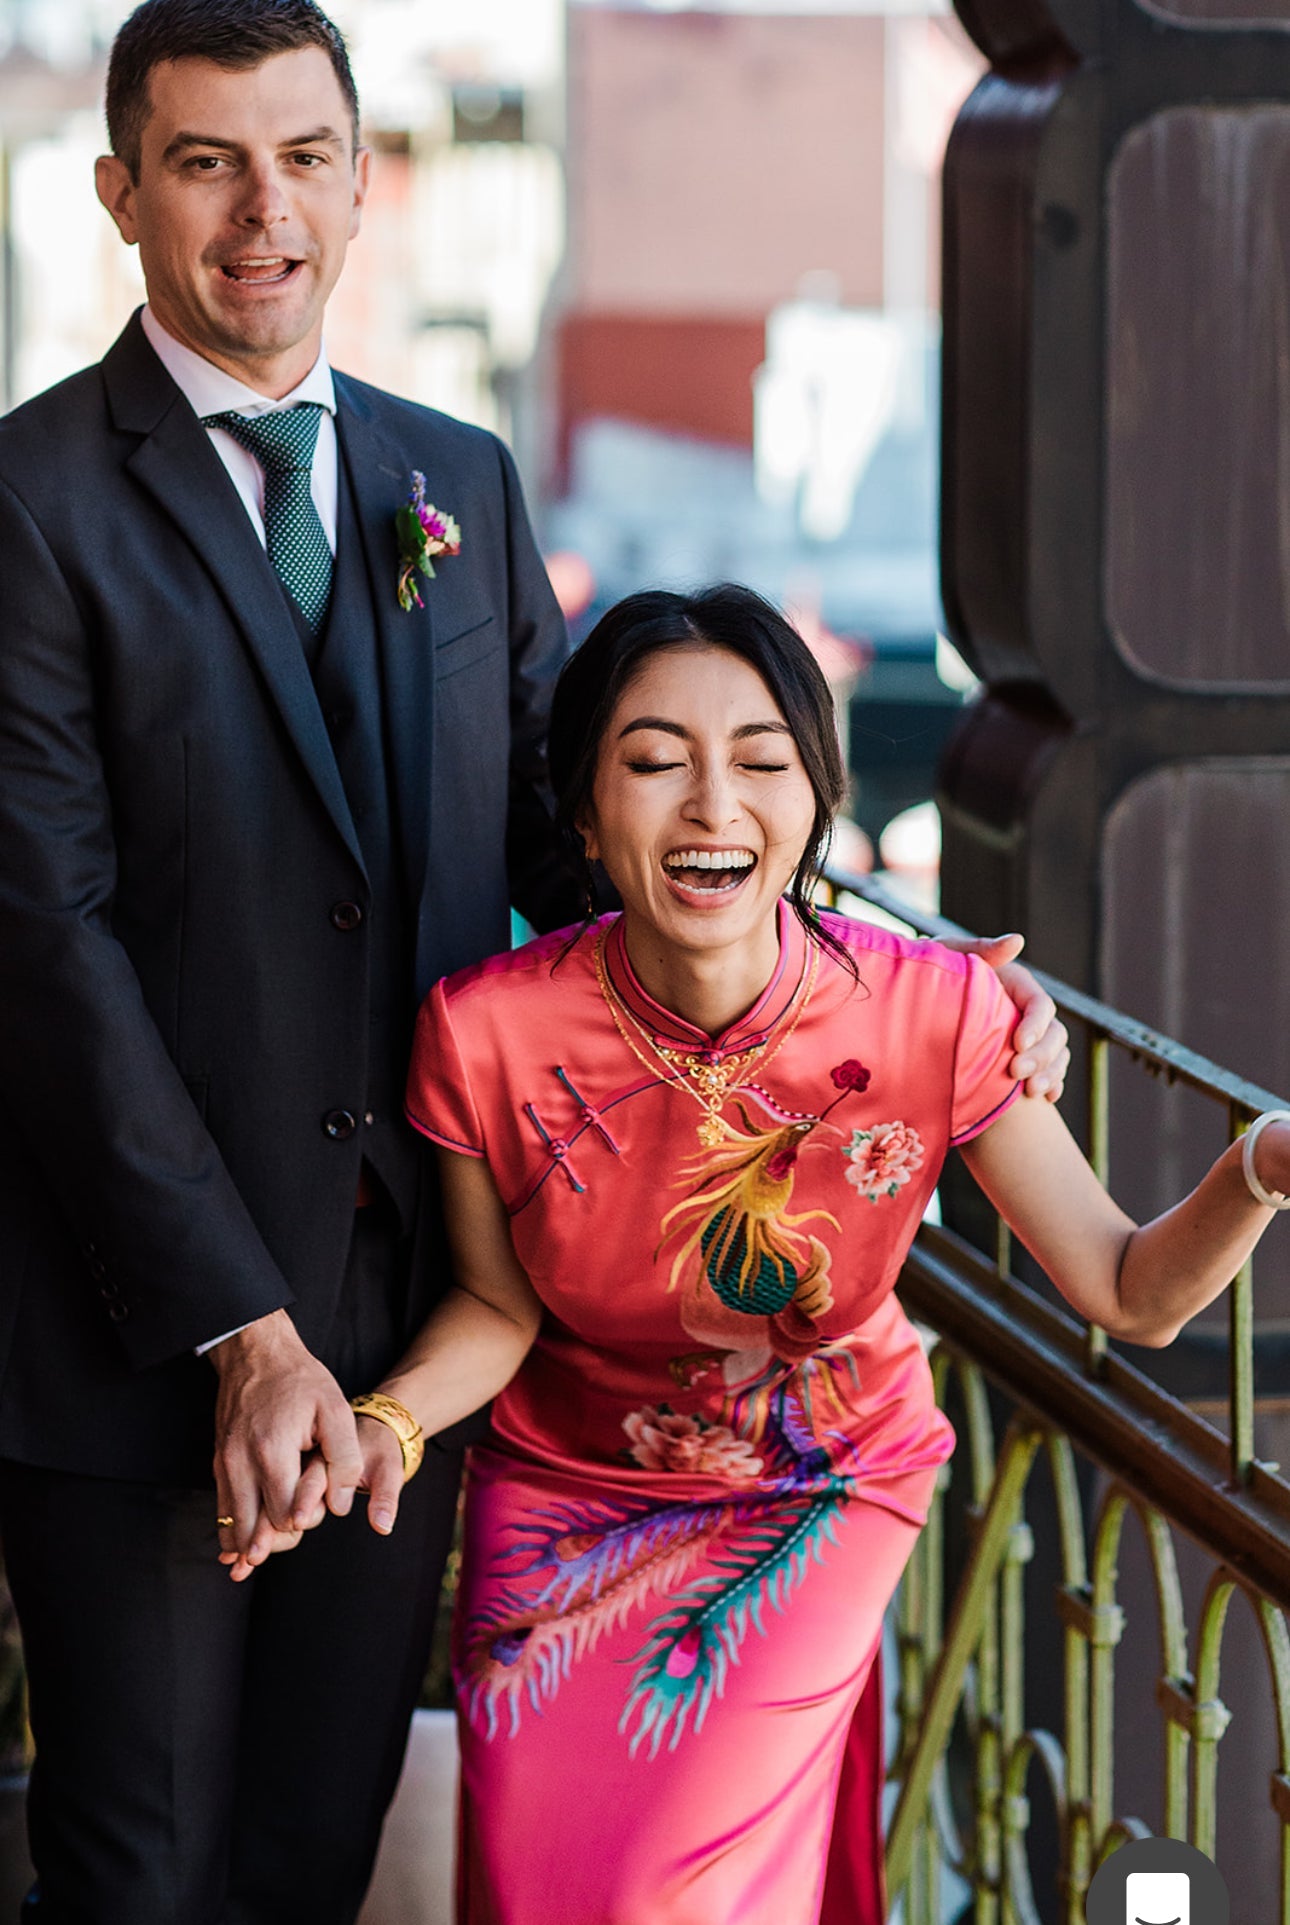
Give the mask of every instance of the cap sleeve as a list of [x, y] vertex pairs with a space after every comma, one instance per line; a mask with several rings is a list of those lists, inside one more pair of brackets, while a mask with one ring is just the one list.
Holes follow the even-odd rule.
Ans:
[[996, 972], [976, 956], [966, 956], [967, 971], [955, 1055], [950, 1142], [956, 1146], [970, 1140], [989, 1126], [1020, 1093], [1022, 1087], [1010, 1074], [1007, 1066], [1013, 1053], [1012, 1038], [1019, 1014], [1000, 982]]
[[456, 1152], [475, 1157], [484, 1156], [484, 1134], [467, 1068], [452, 1021], [451, 1008], [444, 981], [439, 981], [427, 995], [418, 1014], [406, 1095], [407, 1116], [415, 1128], [439, 1145]]

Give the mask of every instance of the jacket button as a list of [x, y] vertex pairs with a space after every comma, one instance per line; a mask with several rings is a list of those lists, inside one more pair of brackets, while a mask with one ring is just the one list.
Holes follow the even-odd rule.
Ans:
[[355, 1116], [347, 1110], [340, 1109], [330, 1111], [324, 1116], [322, 1126], [325, 1134], [334, 1141], [346, 1141], [354, 1135], [358, 1126]]
[[339, 901], [332, 906], [330, 913], [331, 924], [340, 932], [349, 932], [357, 929], [364, 919], [363, 909], [358, 903], [351, 901]]
[[111, 1321], [119, 1324], [128, 1320], [131, 1314], [128, 1306], [117, 1298], [108, 1306], [108, 1315]]

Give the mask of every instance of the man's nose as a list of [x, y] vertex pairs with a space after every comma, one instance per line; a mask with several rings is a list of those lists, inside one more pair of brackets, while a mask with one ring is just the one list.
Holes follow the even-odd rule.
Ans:
[[266, 229], [287, 219], [289, 214], [289, 206], [275, 167], [267, 163], [263, 166], [249, 169], [244, 181], [244, 190], [237, 210], [239, 219], [245, 224]]

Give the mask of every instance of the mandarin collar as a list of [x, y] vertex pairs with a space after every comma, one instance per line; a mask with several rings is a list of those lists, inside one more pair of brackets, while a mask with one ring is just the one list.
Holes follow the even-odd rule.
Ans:
[[767, 985], [751, 1009], [715, 1037], [657, 1003], [641, 985], [628, 956], [622, 914], [613, 917], [604, 940], [604, 963], [614, 992], [656, 1045], [683, 1049], [695, 1053], [710, 1053], [717, 1058], [756, 1047], [766, 1040], [790, 1008], [803, 977], [808, 953], [808, 934], [789, 904], [781, 898], [777, 907], [779, 946], [778, 960]]

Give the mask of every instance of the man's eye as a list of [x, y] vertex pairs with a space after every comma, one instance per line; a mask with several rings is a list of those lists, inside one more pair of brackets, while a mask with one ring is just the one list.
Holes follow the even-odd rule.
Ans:
[[302, 153], [291, 156], [294, 162], [308, 170], [312, 170], [322, 165], [324, 160], [324, 156], [314, 153]]
[[192, 158], [188, 164], [193, 171], [211, 172], [225, 164], [224, 157], [215, 155], [199, 155]]

